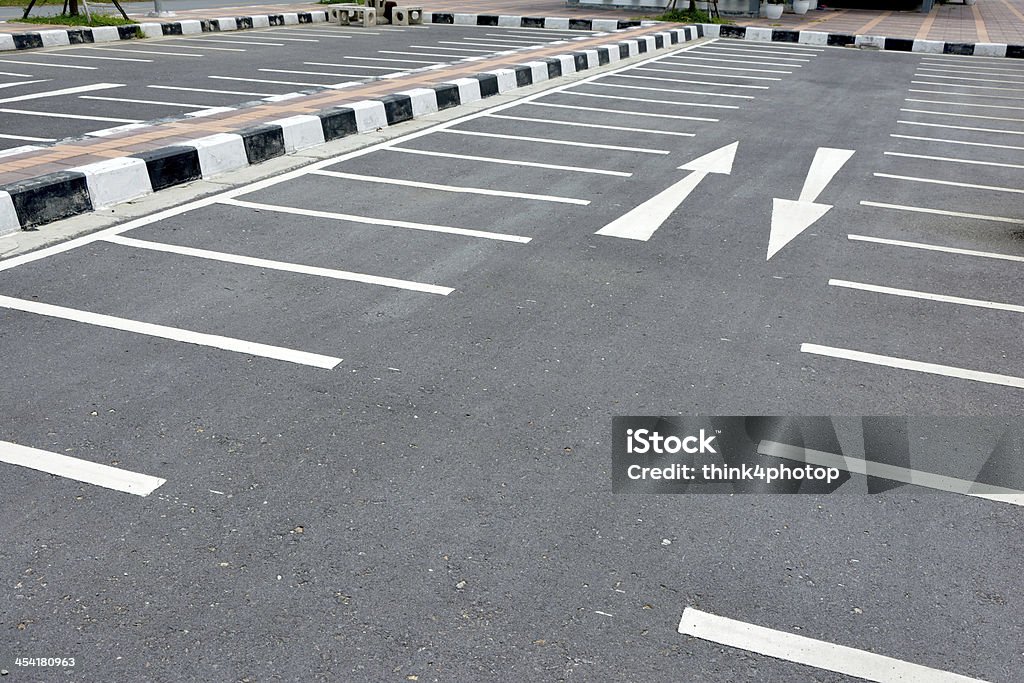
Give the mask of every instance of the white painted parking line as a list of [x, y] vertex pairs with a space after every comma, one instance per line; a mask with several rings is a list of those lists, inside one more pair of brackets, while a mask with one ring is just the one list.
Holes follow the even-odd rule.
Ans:
[[801, 352], [887, 367], [917, 372], [1016, 388], [1024, 388], [1024, 378], [1014, 376], [985, 372], [938, 364], [835, 347], [804, 343], [800, 347]]
[[124, 84], [110, 83], [98, 83], [96, 84], [86, 85], [21, 95], [4, 98], [0, 98], [0, 104], [62, 96], [97, 90], [106, 90], [116, 88], [124, 87]]
[[147, 85], [148, 88], [166, 90], [194, 92], [248, 96], [259, 97], [274, 97], [275, 95], [268, 93], [259, 93], [244, 91], [233, 91], [213, 89], [194, 88], [175, 86], [153, 85]]
[[[0, 139], [6, 139], [33, 142], [53, 142], [57, 139], [24, 136], [9, 134], [0, 134]], [[5, 150], [3, 151], [7, 152], [10, 150]]]
[[590, 200], [585, 200], [549, 195], [526, 193], [432, 183], [341, 172], [322, 169], [311, 171], [311, 174], [377, 184], [385, 184], [435, 190], [448, 192], [543, 201], [586, 206], [590, 204]]
[[[226, 44], [238, 44], [254, 46], [276, 46], [283, 47], [285, 43], [265, 42], [271, 38], [264, 38], [257, 36], [251, 36], [251, 40], [235, 40], [216, 38], [211, 38], [203, 37], [186, 39], [190, 41], [195, 42]], [[309, 41], [312, 42], [320, 42], [318, 41]]]
[[993, 67], [987, 67], [983, 70], [976, 69], [956, 68], [956, 69], [932, 67], [921, 65], [917, 70], [937, 73], [953, 73], [1002, 76], [1008, 74], [1016, 74], [1024, 76], [1024, 72], [1013, 69], [1001, 69]]
[[[319, 87], [332, 87], [321, 83], [299, 82], [261, 79], [212, 75], [207, 78], [222, 80], [236, 81], [250, 83], [258, 83], [275, 84], [296, 86]], [[336, 88], [341, 84], [334, 84]]]
[[32, 78], [33, 76], [29, 74], [25, 74], [8, 72], [0, 72], [0, 76], [21, 77], [28, 78]]
[[828, 283], [830, 286], [910, 298], [982, 308], [1018, 313], [1024, 313], [1024, 306], [1004, 303], [911, 290], [836, 279], [830, 279]]
[[960, 126], [945, 124], [919, 122], [915, 122], [899, 120], [898, 124], [922, 126], [971, 131], [996, 133], [1016, 135], [1024, 135], [1024, 131], [1016, 131], [1000, 129]]
[[740, 50], [713, 47], [709, 45], [693, 52], [697, 55], [702, 55], [732, 57], [742, 57], [757, 62], [774, 59], [784, 63], [788, 62], [799, 63], [797, 62], [809, 63], [816, 54], [782, 52], [770, 51]]
[[327, 369], [335, 367], [342, 359], [242, 340], [143, 322], [33, 301], [24, 300], [0, 295], [0, 307], [134, 333], [187, 343]]
[[905, 98], [906, 102], [926, 103], [944, 105], [964, 107], [991, 108], [1018, 111], [1024, 111], [1024, 107], [1019, 107], [1004, 105], [983, 104], [971, 102], [965, 103], [961, 102], [943, 101], [939, 101], [911, 98]]
[[[373, 57], [355, 56], [347, 56], [344, 58], [351, 60], [369, 61], [390, 62], [404, 63], [423, 64], [443, 64], [446, 62], [435, 60], [421, 60], [397, 59]], [[334, 64], [325, 64], [331, 66], [344, 66], [346, 65]], [[311, 63], [307, 62], [307, 64], [314, 64], [316, 63]]]
[[442, 233], [524, 244], [532, 241], [529, 237], [447, 226], [411, 222], [313, 210], [251, 202], [230, 198], [217, 199], [218, 203], [265, 211], [269, 211], [365, 224]]
[[102, 240], [125, 246], [200, 258], [222, 262], [252, 266], [260, 268], [376, 285], [405, 290], [446, 296], [455, 290], [452, 288], [417, 282], [334, 269], [311, 266], [252, 257], [136, 239], [117, 235], [102, 237]]
[[[913, 77], [924, 78], [929, 78], [943, 80], [952, 80], [974, 82], [981, 82], [1020, 85], [1024, 85], [1024, 81], [1018, 80], [1010, 80], [966, 77], [958, 76], [950, 76], [928, 73], [915, 73]], [[954, 87], [958, 84], [948, 84]]]
[[386, 147], [381, 151], [397, 152], [444, 158], [450, 158], [490, 163], [565, 171], [619, 177], [632, 177], [632, 173], [619, 171], [582, 167], [551, 164], [536, 162], [477, 156], [398, 147]]
[[487, 116], [491, 118], [520, 121], [534, 123], [561, 125], [609, 130], [655, 134], [684, 137], [695, 137], [694, 133], [639, 128], [585, 123], [578, 122], [515, 116], [496, 114], [488, 114]]
[[670, 150], [663, 150], [644, 148], [611, 145], [596, 143], [590, 143], [534, 137], [472, 131], [448, 129], [443, 129], [437, 132], [474, 136], [550, 144], [632, 152], [665, 155], [670, 154]]
[[848, 240], [859, 241], [931, 251], [995, 259], [1024, 263], [1024, 256], [964, 249], [931, 244], [858, 235], [848, 234]]
[[[936, 474], [848, 456], [766, 440], [759, 442], [757, 452], [762, 455], [790, 460], [818, 467], [833, 468], [864, 476], [881, 478], [930, 489], [1015, 505], [1024, 506], [1024, 491]], [[930, 676], [927, 681], [936, 680]]]
[[264, 73], [281, 74], [308, 75], [328, 76], [334, 78], [354, 78], [360, 79], [372, 78], [368, 75], [354, 74], [346, 74], [330, 72], [295, 70], [289, 70], [261, 68], [257, 70]]
[[950, 116], [960, 118], [965, 118], [989, 120], [1016, 122], [1024, 122], [1023, 118], [989, 116], [973, 114], [969, 114], [958, 112], [947, 112], [928, 110], [924, 110], [905, 108], [901, 108], [899, 111], [911, 113], [918, 113], [930, 115], [945, 116]]
[[1024, 147], [1018, 146], [1014, 146], [956, 140], [904, 135], [890, 134], [890, 137], [905, 139], [953, 144], [1013, 150], [1024, 150]]
[[128, 53], [152, 55], [190, 57], [201, 58], [206, 56], [202, 54], [174, 52], [159, 51], [147, 49], [112, 48], [102, 47], [91, 47], [82, 48], [83, 49], [110, 51], [121, 53]]
[[884, 203], [862, 200], [860, 204], [866, 206], [919, 213], [954, 217], [967, 218], [1014, 224], [1024, 224], [1024, 218], [1016, 218], [963, 212], [912, 206]]
[[889, 156], [918, 159], [924, 160], [960, 163], [971, 165], [977, 165], [1019, 169], [1024, 169], [1024, 165], [996, 162], [935, 156], [885, 151], [883, 154]]
[[493, 50], [489, 50], [454, 48], [441, 47], [437, 45], [431, 46], [415, 45], [411, 45], [407, 48], [414, 49], [419, 49], [436, 50], [460, 52], [481, 53], [489, 54], [493, 52]]
[[[181, 45], [185, 49], [213, 51], [222, 52], [220, 51], [241, 52], [245, 52], [248, 50], [244, 48], [229, 48], [209, 46], [208, 45], [198, 46], [193, 44]], [[213, 42], [212, 40], [206, 39], [195, 39], [195, 42]], [[190, 39], [179, 39], [179, 41], [188, 40]]]
[[1024, 189], [1020, 188], [984, 185], [919, 177], [882, 173], [877, 172], [872, 174], [876, 177], [916, 182], [968, 188], [1019, 194], [1024, 194]]
[[[380, 54], [407, 55], [425, 57], [440, 57], [450, 59], [469, 58], [471, 55], [459, 54], [443, 54], [439, 53], [417, 52], [398, 51], [388, 50], [378, 50], [379, 55]], [[449, 62], [441, 62], [444, 63], [451, 63]]]
[[105, 117], [52, 112], [45, 112], [25, 110], [2, 108], [0, 113], [14, 114], [50, 118], [62, 118], [80, 120], [86, 120], [110, 122], [121, 123], [141, 123], [141, 120], [110, 117]]
[[[675, 60], [686, 60], [683, 63], [689, 64], [694, 61], [705, 62], [711, 62], [714, 64], [742, 64], [750, 66], [781, 66], [791, 68], [801, 68], [803, 64], [791, 63], [793, 64], [762, 62], [753, 62], [745, 60], [736, 60], [705, 57], [696, 56], [696, 53], [688, 53], [682, 56], [677, 56], [671, 55], [658, 60], [665, 63], [680, 63]], [[771, 73], [794, 73], [791, 71], [777, 71], [765, 69], [737, 69], [741, 70], [763, 71]], [[731, 67], [718, 67], [721, 68], [733, 68]]]
[[[730, 78], [754, 80], [775, 81], [780, 81], [783, 79], [776, 77], [766, 77], [752, 76], [737, 74], [715, 74], [697, 71], [691, 71], [676, 69], [666, 69], [642, 67], [637, 67], [636, 71], [668, 73], [675, 73], [687, 75]], [[715, 84], [725, 86], [734, 86], [734, 84], [725, 82]]]
[[504, 44], [511, 46], [540, 46], [547, 43], [554, 42], [561, 42], [558, 40], [551, 41], [538, 39], [516, 38], [510, 38], [502, 36], [499, 34], [485, 34], [485, 39], [490, 38], [487, 42], [492, 42]]
[[632, 116], [641, 116], [651, 118], [661, 118], [681, 120], [691, 120], [690, 118], [682, 115], [663, 114], [601, 108], [540, 102], [525, 102], [524, 105], [567, 109], [594, 112], [607, 113]]
[[[682, 106], [725, 109], [739, 109], [739, 107], [734, 105], [728, 105], [686, 102], [671, 100], [648, 99], [640, 98], [580, 92], [573, 90], [567, 90], [563, 93], [575, 96], [636, 102]], [[716, 122], [720, 119], [696, 118], [691, 118], [690, 120]], [[623, 113], [633, 113], [627, 110]]]
[[[727, 66], [722, 66], [715, 64], [694, 63], [690, 61], [678, 61], [665, 59], [658, 63], [670, 66], [677, 66], [715, 70], [738, 71], [757, 73], [792, 74], [792, 71], [772, 69], [756, 69]], [[772, 80], [781, 80], [774, 77]], [[722, 74], [728, 76], [732, 74]]]
[[[734, 88], [753, 89], [768, 90], [770, 86], [765, 86], [741, 84], [712, 82], [682, 79], [674, 79], [655, 77], [644, 77], [653, 80], [659, 80], [677, 83], [683, 83], [719, 87]], [[658, 71], [674, 73], [668, 70], [639, 68], [635, 70], [652, 71]], [[626, 77], [641, 78], [641, 76], [623, 75], [621, 77]]]
[[330, 63], [308, 62], [303, 62], [304, 65], [317, 66], [333, 66], [346, 68], [382, 70], [389, 71], [408, 71], [413, 69], [411, 68], [400, 67], [392, 66], [377, 66], [358, 64], [342, 64]]
[[996, 95], [973, 93], [942, 91], [936, 91], [917, 89], [909, 89], [908, 92], [912, 93], [946, 95], [967, 98], [977, 98], [993, 100], [1024, 100], [1024, 97], [1005, 95]]
[[164, 479], [92, 462], [48, 451], [28, 447], [0, 440], [0, 461], [65, 478], [143, 497], [147, 496], [166, 482]]
[[[601, 83], [596, 80], [588, 84], [606, 87], [618, 87], [661, 91], [685, 94], [690, 94], [733, 99], [742, 99], [751, 100], [756, 99], [755, 96], [702, 91], [685, 90], [666, 88], [660, 88], [636, 86], [628, 86], [615, 83], [609, 84]], [[662, 82], [677, 83], [678, 81], [674, 79], [657, 77], [639, 76], [622, 73], [616, 73], [611, 76], [618, 78], [628, 78]], [[600, 79], [605, 76], [599, 76]]]
[[169, 106], [186, 108], [203, 109], [212, 108], [214, 105], [181, 103], [175, 102], [158, 101], [118, 98], [95, 96], [79, 96], [80, 99], [117, 102], [121, 102], [162, 106]]
[[[77, 65], [62, 64], [17, 60], [0, 60], [0, 63], [19, 65], [26, 65], [56, 68], [60, 68], [80, 70], [97, 70], [98, 67]], [[2, 75], [32, 77], [30, 75], [24, 74], [3, 73]]]
[[37, 80], [21, 81], [16, 82], [4, 83], [0, 84], [0, 89], [4, 89], [32, 84], [47, 82], [53, 79], [35, 79]]
[[1012, 92], [1024, 92], [1024, 89], [1018, 88], [1010, 88], [995, 86], [985, 86], [949, 83], [926, 81], [911, 81], [911, 84], [921, 85], [961, 88], [967, 89], [1005, 91]]
[[[257, 44], [266, 45], [275, 45], [275, 43], [263, 42], [262, 41], [268, 40], [288, 42], [294, 42], [317, 43], [321, 41], [317, 39], [309, 39], [280, 36], [277, 35], [264, 37], [260, 36], [251, 36], [247, 35], [247, 37], [259, 40]], [[326, 37], [336, 37], [334, 36], [323, 36]], [[340, 36], [346, 38], [349, 36]]]
[[[509, 45], [492, 42], [472, 41], [466, 40], [468, 41], [439, 41], [439, 45], [469, 45], [477, 47], [488, 47], [493, 49], [506, 50], [518, 50], [526, 48], [527, 46], [520, 47], [516, 46], [514, 47]], [[543, 47], [540, 45], [534, 45], [528, 47]]]
[[880, 683], [986, 683], [979, 680], [907, 662], [870, 652], [763, 627], [715, 615], [686, 606], [677, 629], [679, 633], [715, 643], [787, 661]]
[[59, 52], [38, 52], [34, 53], [33, 57], [55, 56], [79, 59], [87, 59], [109, 61], [117, 61], [143, 63], [151, 63], [155, 60], [149, 59], [119, 57], [101, 56], [78, 54], [66, 51]]

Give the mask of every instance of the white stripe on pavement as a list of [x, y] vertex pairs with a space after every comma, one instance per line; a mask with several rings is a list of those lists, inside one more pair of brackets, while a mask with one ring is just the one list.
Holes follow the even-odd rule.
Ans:
[[388, 227], [393, 227], [451, 234], [524, 244], [530, 242], [531, 238], [514, 235], [446, 226], [411, 222], [305, 209], [252, 202], [231, 198], [217, 199], [219, 203], [246, 208], [314, 217]]
[[801, 352], [811, 354], [899, 369], [991, 384], [1024, 389], [1024, 378], [1000, 374], [978, 371], [956, 367], [840, 348], [807, 343], [803, 343], [800, 348]]
[[275, 95], [268, 93], [258, 93], [243, 91], [232, 91], [213, 89], [193, 88], [176, 86], [154, 85], [147, 85], [148, 88], [167, 90], [193, 92], [248, 96], [259, 97], [274, 97]]
[[206, 109], [214, 107], [214, 105], [202, 104], [195, 104], [172, 102], [117, 98], [97, 96], [83, 96], [78, 99], [119, 102], [151, 105], [164, 106], [171, 106], [187, 108], [202, 109]]
[[890, 657], [726, 618], [686, 607], [678, 627], [679, 633], [716, 643], [800, 664], [880, 683], [985, 683], [979, 680], [895, 659]]
[[898, 124], [911, 125], [949, 129], [963, 130], [979, 132], [985, 132], [1016, 135], [1024, 135], [1024, 131], [1018, 131], [999, 129], [976, 127], [960, 126], [945, 124], [905, 121], [899, 119]]
[[[34, 142], [53, 142], [57, 139], [25, 136], [10, 134], [0, 134], [0, 139], [5, 139]], [[3, 151], [7, 152], [10, 150], [5, 150]]]
[[938, 209], [875, 202], [862, 200], [861, 205], [888, 209], [954, 217], [969, 218], [1015, 224], [1024, 224], [1024, 219], [962, 212]]
[[1015, 188], [965, 183], [927, 178], [881, 173], [877, 173], [872, 174], [877, 177], [940, 185], [962, 187], [973, 189], [979, 189], [1011, 193], [1024, 194], [1024, 189], [1020, 188]]
[[917, 89], [909, 89], [908, 92], [913, 93], [935, 94], [942, 95], [949, 95], [958, 97], [971, 98], [995, 99], [1016, 100], [1024, 100], [1024, 97], [1008, 95], [997, 95], [957, 92], [943, 91], [936, 91]]
[[[781, 78], [773, 77], [760, 77], [735, 74], [716, 74], [670, 69], [663, 69], [655, 68], [642, 67], [634, 69], [637, 71], [649, 72], [672, 73], [687, 75], [713, 77], [718, 76], [728, 78], [758, 80], [781, 81]], [[754, 86], [723, 82], [719, 82], [710, 84], [726, 87], [736, 87], [751, 88], [768, 89], [768, 86]], [[686, 82], [693, 83], [693, 81], [678, 80], [677, 82]]]
[[166, 482], [165, 479], [137, 473], [64, 455], [0, 440], [0, 461], [65, 478], [143, 497], [147, 496]]
[[1003, 109], [1017, 111], [1024, 111], [1024, 107], [1019, 107], [1004, 105], [999, 105], [975, 103], [971, 102], [967, 103], [961, 102], [939, 101], [911, 98], [904, 98], [908, 102], [925, 103], [965, 107], [993, 108], [998, 109]]
[[[666, 58], [658, 63], [671, 66], [676, 66], [733, 71], [738, 71], [758, 73], [792, 74], [792, 71], [767, 69], [757, 69], [725, 66], [721, 66], [714, 64], [694, 63], [690, 61], [668, 61]], [[679, 60], [683, 59], [688, 60], [692, 58], [674, 58], [674, 60]], [[722, 74], [728, 76], [732, 74]], [[775, 81], [781, 79], [771, 79]]]
[[894, 134], [890, 134], [890, 137], [905, 139], [963, 145], [1015, 150], [1024, 150], [1024, 147], [1018, 146], [1001, 145], [990, 143], [973, 142], [960, 140], [932, 138], [928, 137], [913, 136]]
[[3, 108], [0, 113], [16, 114], [42, 117], [49, 118], [63, 118], [81, 120], [87, 120], [111, 122], [122, 123], [141, 123], [140, 120], [116, 118], [112, 117], [103, 117], [73, 114], [35, 111]]
[[[710, 85], [720, 85], [715, 83], [706, 83], [694, 81], [680, 81], [676, 79], [657, 77], [632, 75], [624, 73], [616, 73], [607, 75], [619, 78], [629, 78], [656, 81], [674, 83], [692, 83]], [[682, 90], [669, 90], [672, 92], [703, 95], [711, 97], [719, 97], [745, 99], [756, 99], [752, 96], [724, 93]], [[761, 87], [763, 89], [769, 89], [766, 87]], [[599, 77], [606, 77], [604, 74]], [[761, 86], [750, 86], [753, 87], [759, 87]]]
[[828, 283], [830, 286], [918, 299], [1004, 311], [1019, 313], [1024, 313], [1024, 306], [1019, 305], [924, 292], [883, 286], [836, 279], [830, 279]]
[[326, 170], [311, 170], [311, 174], [356, 181], [429, 189], [455, 193], [475, 194], [500, 197], [534, 200], [585, 206], [591, 204], [590, 200], [584, 200], [550, 195], [526, 193], [432, 183], [357, 174]]
[[915, 242], [849, 234], [848, 239], [854, 241], [861, 241], [892, 246], [896, 246], [961, 255], [973, 256], [1024, 263], [1024, 256], [980, 251]]
[[[609, 109], [593, 107], [588, 107], [576, 105], [569, 105], [536, 101], [521, 103], [530, 106], [536, 106], [567, 109], [583, 111], [607, 113], [634, 116], [642, 116], [652, 118], [663, 118], [681, 120], [692, 120], [692, 118], [682, 115], [653, 113], [624, 110]], [[597, 85], [595, 82], [586, 85]]]
[[[190, 57], [201, 58], [207, 56], [202, 54], [172, 52], [158, 51], [146, 49], [113, 48], [101, 47], [90, 47], [82, 49], [87, 49], [118, 52], [119, 53], [128, 53], [152, 55]], [[96, 67], [87, 67], [91, 69]], [[87, 68], [85, 67], [76, 67], [79, 68]]]
[[619, 146], [596, 143], [589, 143], [524, 136], [511, 135], [473, 131], [449, 129], [443, 129], [439, 132], [462, 135], [473, 136], [551, 144], [591, 148], [664, 155], [670, 154], [670, 150], [662, 150], [633, 147]]
[[282, 271], [383, 286], [412, 291], [443, 295], [449, 295], [455, 289], [430, 284], [353, 272], [258, 258], [137, 239], [116, 235], [102, 237], [102, 240], [125, 246], [195, 257], [224, 262]]
[[900, 111], [912, 113], [919, 113], [931, 115], [952, 117], [990, 120], [1016, 122], [1024, 122], [1024, 119], [1009, 117], [1001, 117], [972, 114], [967, 114], [959, 112], [947, 112], [928, 110], [922, 110], [905, 108], [901, 108]]
[[[731, 109], [740, 109], [735, 105], [726, 105], [702, 103], [695, 103], [667, 100], [649, 99], [591, 93], [580, 92], [573, 90], [568, 90], [564, 93], [574, 96], [590, 97], [603, 99], [622, 100], [636, 102], [682, 106], [687, 106], [708, 108]], [[690, 120], [716, 122], [720, 119], [696, 118], [691, 118]], [[632, 113], [627, 109], [622, 113]]]
[[342, 359], [237, 339], [133, 320], [0, 295], [0, 307], [129, 332], [181, 342], [327, 369], [335, 367]]
[[486, 157], [397, 147], [387, 147], [382, 151], [387, 151], [466, 160], [527, 167], [540, 168], [563, 171], [622, 177], [631, 177], [632, 173], [619, 171], [572, 166], [559, 165], [536, 162]]
[[[0, 60], [0, 63], [19, 65], [27, 65], [47, 67], [58, 68], [62, 68], [82, 70], [97, 70], [98, 67], [75, 65], [56, 64], [52, 63], [25, 61], [19, 60]], [[4, 75], [32, 77], [25, 74], [5, 74]]]
[[1020, 169], [1024, 169], [1024, 165], [976, 160], [953, 158], [937, 156], [924, 155], [886, 151], [883, 155], [908, 158], [959, 163], [974, 165], [978, 165]]
[[600, 129], [665, 135], [687, 137], [695, 137], [695, 133], [680, 132], [660, 130], [585, 123], [578, 122], [515, 116], [496, 114], [487, 114], [489, 118], [503, 119], [535, 123], [562, 125]]
[[0, 103], [8, 103], [53, 97], [92, 91], [124, 87], [124, 84], [108, 83], [98, 83], [94, 84], [67, 88], [57, 90], [40, 92], [4, 98], [0, 99]]

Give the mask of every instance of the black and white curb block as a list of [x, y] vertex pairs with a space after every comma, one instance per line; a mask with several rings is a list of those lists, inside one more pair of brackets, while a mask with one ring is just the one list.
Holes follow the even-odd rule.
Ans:
[[293, 152], [359, 133], [372, 132], [385, 127], [552, 79], [605, 65], [705, 36], [702, 26], [685, 26], [489, 71], [435, 85], [404, 90], [372, 100], [364, 100], [322, 110], [314, 114], [291, 116], [229, 133], [220, 133], [126, 157], [119, 157], [0, 186], [0, 235], [27, 229], [143, 196], [166, 188], [236, 170]]
[[53, 29], [21, 33], [0, 33], [0, 51], [22, 50], [48, 47], [107, 42], [172, 35], [189, 35], [210, 32], [222, 32], [258, 28], [326, 22], [329, 18], [326, 11], [304, 12], [219, 18], [198, 20], [184, 20], [172, 22], [147, 22], [129, 25], [85, 28]]
[[794, 43], [817, 46], [829, 46], [869, 48], [882, 50], [931, 54], [944, 54], [995, 57], [1024, 58], [1024, 45], [1013, 45], [1002, 43], [962, 43], [866, 35], [855, 35], [767, 28], [702, 24], [706, 36], [736, 39], [758, 42], [771, 42]]
[[436, 24], [522, 28], [538, 28], [568, 30], [601, 31], [612, 31], [635, 27], [651, 25], [656, 22], [633, 20], [577, 18], [535, 17], [527, 17], [511, 15], [486, 15], [451, 13], [424, 14], [424, 22]]

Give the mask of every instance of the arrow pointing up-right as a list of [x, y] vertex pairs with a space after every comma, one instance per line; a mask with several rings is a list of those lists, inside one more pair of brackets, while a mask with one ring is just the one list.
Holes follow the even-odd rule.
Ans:
[[817, 198], [831, 180], [854, 153], [854, 151], [830, 148], [818, 148], [799, 197], [797, 201], [774, 198], [768, 249], [766, 260], [768, 260], [797, 236], [831, 209], [832, 205], [814, 203]]

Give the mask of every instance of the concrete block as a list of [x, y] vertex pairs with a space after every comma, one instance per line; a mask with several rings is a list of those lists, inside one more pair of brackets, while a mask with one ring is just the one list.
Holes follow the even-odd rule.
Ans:
[[945, 45], [944, 41], [924, 40], [914, 40], [912, 51], [918, 53], [942, 54], [944, 50]]
[[425, 88], [416, 88], [411, 90], [401, 91], [396, 94], [407, 96], [411, 99], [412, 114], [414, 118], [437, 112], [438, 110], [437, 95], [434, 90]]
[[798, 41], [799, 44], [811, 45], [826, 46], [828, 42], [828, 32], [800, 31]]
[[41, 30], [37, 33], [42, 41], [44, 47], [64, 46], [71, 44], [66, 30], [57, 30]]
[[22, 229], [12, 200], [10, 194], [5, 191], [0, 191], [0, 236], [12, 233]]
[[766, 42], [771, 42], [773, 29], [764, 27], [747, 27], [745, 34], [745, 41]]
[[117, 27], [109, 26], [104, 27], [92, 27], [92, 32], [93, 38], [95, 43], [118, 41], [120, 40], [120, 35]]
[[458, 14], [454, 14], [454, 25], [468, 25], [477, 26], [477, 14]]
[[144, 37], [149, 38], [153, 38], [162, 37], [163, 35], [162, 27], [160, 23], [139, 23], [139, 28]]
[[181, 20], [179, 23], [181, 27], [182, 35], [201, 34], [202, 32], [202, 23], [198, 20]]
[[248, 166], [248, 160], [242, 137], [236, 134], [220, 133], [193, 140], [187, 145], [195, 148], [198, 154], [200, 167], [203, 177], [208, 178], [229, 171]]
[[298, 115], [269, 122], [272, 125], [281, 126], [284, 140], [285, 151], [290, 152], [322, 144], [325, 142], [321, 121], [319, 117], [310, 115]]
[[569, 18], [544, 18], [544, 28], [549, 29], [569, 30]]
[[345, 104], [345, 106], [352, 109], [355, 115], [357, 128], [358, 133], [374, 131], [379, 128], [383, 128], [387, 127], [387, 118], [383, 102], [368, 100], [363, 100], [357, 102]]
[[265, 28], [270, 27], [270, 17], [267, 15], [258, 15], [254, 16], [251, 16], [252, 24], [253, 28]]
[[113, 158], [71, 169], [85, 174], [89, 193], [93, 206], [99, 208], [113, 205], [153, 192], [146, 164], [142, 159], [130, 157]]
[[461, 78], [446, 82], [457, 86], [459, 91], [460, 103], [464, 104], [482, 99], [480, 87], [480, 83], [477, 79], [471, 78]]
[[1007, 44], [989, 43], [976, 43], [974, 49], [974, 56], [1000, 57], [1005, 57], [1007, 50]]
[[521, 26], [521, 16], [500, 15], [498, 18], [498, 27], [513, 27], [517, 28]]

